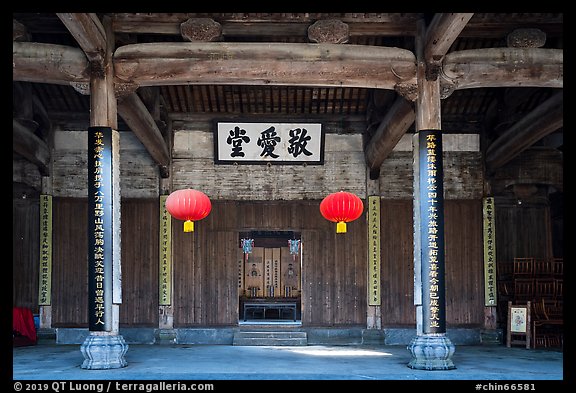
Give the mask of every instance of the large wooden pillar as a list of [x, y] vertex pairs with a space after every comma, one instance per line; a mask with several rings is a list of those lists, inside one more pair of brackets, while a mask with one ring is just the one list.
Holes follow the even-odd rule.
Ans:
[[90, 86], [90, 123], [88, 141], [88, 246], [89, 335], [80, 348], [85, 359], [81, 366], [85, 369], [109, 369], [125, 367], [127, 363], [124, 357], [128, 347], [119, 332], [119, 307], [122, 301], [121, 284], [121, 272], [120, 163], [119, 151], [120, 145], [117, 123], [116, 97], [114, 92], [112, 56], [113, 43], [110, 25], [105, 23], [105, 33], [107, 44], [103, 62], [93, 61], [91, 65]]
[[416, 40], [418, 93], [416, 104], [416, 132], [413, 138], [414, 176], [414, 203], [413, 207], [414, 227], [415, 304], [417, 313], [417, 334], [408, 347], [413, 357], [408, 366], [415, 369], [434, 370], [446, 370], [455, 368], [451, 358], [455, 350], [454, 346], [446, 335], [445, 320], [444, 237], [443, 181], [440, 83], [438, 78], [428, 79], [426, 75], [426, 65], [423, 54], [424, 26], [420, 23]]

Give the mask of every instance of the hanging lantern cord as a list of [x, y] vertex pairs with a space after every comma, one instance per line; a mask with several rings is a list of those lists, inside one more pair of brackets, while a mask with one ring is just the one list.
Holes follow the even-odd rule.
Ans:
[[190, 220], [186, 220], [184, 223], [184, 232], [193, 232], [194, 230], [194, 222]]

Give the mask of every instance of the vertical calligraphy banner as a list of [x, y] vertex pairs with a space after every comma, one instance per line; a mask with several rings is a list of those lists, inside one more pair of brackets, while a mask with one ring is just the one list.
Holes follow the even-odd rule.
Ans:
[[420, 210], [421, 228], [422, 282], [422, 299], [423, 333], [445, 333], [445, 301], [444, 268], [444, 210], [442, 150], [442, 135], [440, 130], [420, 130], [419, 135]]
[[281, 294], [280, 289], [280, 264], [281, 252], [281, 248], [273, 248], [272, 275], [273, 296], [275, 297]]
[[39, 281], [39, 291], [38, 306], [47, 306], [51, 304], [51, 285], [52, 263], [52, 195], [41, 194], [40, 197], [40, 258]]
[[[237, 262], [238, 272], [238, 296], [241, 296], [240, 297], [244, 296], [244, 265], [243, 252], [241, 255], [239, 251], [238, 252]], [[237, 250], [242, 250], [240, 248]]]
[[496, 268], [495, 227], [495, 222], [494, 197], [485, 197], [483, 200], [483, 232], [484, 254], [484, 282], [485, 306], [497, 306], [496, 275]]
[[168, 212], [165, 205], [168, 195], [160, 195], [160, 227], [159, 240], [160, 244], [159, 267], [159, 305], [163, 306], [170, 305], [172, 296], [171, 293], [172, 275], [171, 250], [171, 216]]
[[376, 306], [381, 304], [380, 287], [380, 266], [381, 262], [380, 245], [380, 196], [368, 196], [368, 251], [369, 255], [368, 272], [368, 304], [371, 306]]
[[273, 249], [265, 248], [264, 251], [265, 257], [264, 268], [265, 272], [264, 279], [265, 297], [274, 297], [273, 274]]
[[88, 254], [89, 326], [89, 331], [112, 331], [112, 300], [113, 292], [112, 288], [113, 270], [113, 189], [112, 133], [111, 127], [88, 127]]

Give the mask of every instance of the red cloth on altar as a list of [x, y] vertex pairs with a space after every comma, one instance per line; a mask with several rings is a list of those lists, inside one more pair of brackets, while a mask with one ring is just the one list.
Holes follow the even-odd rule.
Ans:
[[18, 346], [35, 345], [37, 340], [36, 331], [33, 315], [29, 308], [21, 307], [13, 307], [13, 345]]

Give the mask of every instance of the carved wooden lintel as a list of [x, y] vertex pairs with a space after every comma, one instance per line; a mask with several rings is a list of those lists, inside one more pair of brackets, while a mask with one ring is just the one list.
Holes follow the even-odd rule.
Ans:
[[308, 31], [308, 37], [310, 41], [320, 43], [331, 43], [335, 44], [346, 43], [349, 39], [349, 26], [340, 20], [334, 19], [328, 19], [324, 20], [320, 20], [309, 26]]
[[[125, 96], [135, 92], [139, 87], [136, 83], [123, 82], [114, 82], [114, 91], [116, 98], [120, 99]], [[90, 82], [74, 82], [69, 84], [79, 93], [83, 95], [90, 95]]]
[[222, 39], [222, 25], [210, 18], [191, 18], [179, 25], [182, 37], [192, 42], [199, 41], [218, 41]]
[[89, 95], [90, 93], [90, 86], [89, 82], [73, 82], [69, 84], [78, 92], [83, 95]]
[[533, 28], [520, 28], [512, 31], [507, 37], [507, 46], [515, 48], [539, 48], [544, 46], [546, 41], [546, 33], [539, 29]]
[[136, 90], [140, 87], [137, 84], [128, 82], [115, 82], [114, 85], [114, 91], [116, 98], [121, 99], [124, 97], [136, 92]]
[[440, 85], [440, 97], [441, 99], [445, 99], [449, 97], [456, 89], [456, 85], [454, 83], [448, 82], [441, 80]]

